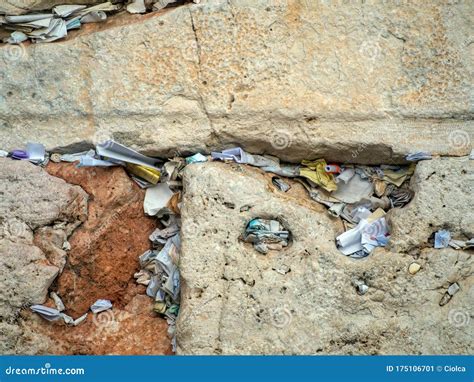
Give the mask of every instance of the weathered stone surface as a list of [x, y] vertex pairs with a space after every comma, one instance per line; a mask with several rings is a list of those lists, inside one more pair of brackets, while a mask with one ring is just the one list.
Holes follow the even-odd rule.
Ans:
[[[150, 248], [149, 234], [156, 228], [155, 219], [147, 217], [143, 211], [144, 191], [134, 183], [122, 168], [76, 168], [74, 164], [57, 164], [51, 163], [47, 169], [49, 173], [64, 179], [70, 183], [79, 185], [90, 195], [89, 214], [83, 225], [77, 229], [69, 239], [71, 247], [68, 256], [68, 263], [64, 271], [58, 279], [58, 293], [62, 296], [70, 314], [76, 317], [84, 314], [97, 299], [110, 299], [116, 307], [122, 307], [128, 303], [131, 297], [127, 293], [128, 288], [137, 289], [132, 275], [138, 271], [138, 256]], [[143, 285], [135, 291], [144, 293]]]
[[24, 323], [36, 336], [49, 338], [47, 344], [35, 354], [85, 354], [104, 355], [108, 354], [129, 355], [151, 355], [172, 354], [171, 343], [167, 335], [168, 326], [165, 319], [160, 318], [152, 311], [153, 301], [148, 296], [141, 294], [136, 295], [130, 297], [129, 303], [122, 308], [115, 307], [111, 310], [94, 315], [90, 312], [85, 322], [76, 327], [69, 327], [61, 323], [50, 323], [32, 314], [28, 314]]
[[454, 239], [467, 240], [474, 238], [474, 212], [472, 208], [473, 200], [472, 194], [474, 187], [474, 162], [466, 158], [444, 158], [436, 160], [423, 161], [418, 164], [414, 175], [411, 181], [411, 186], [415, 193], [414, 198], [409, 205], [402, 209], [395, 209], [390, 213], [393, 236], [391, 242], [391, 246], [394, 250], [401, 251], [415, 250], [427, 245], [428, 240], [433, 233], [441, 229], [446, 229], [450, 231]]
[[[13, 352], [18, 341], [16, 333], [19, 329], [16, 325], [20, 310], [33, 304], [40, 304], [45, 301], [48, 288], [60, 271], [60, 265], [51, 260], [43, 249], [42, 243], [33, 242], [33, 230], [42, 230], [45, 226], [61, 233], [61, 237], [67, 237], [87, 214], [87, 194], [79, 187], [69, 185], [62, 180], [50, 176], [42, 169], [24, 161], [15, 161], [8, 159], [0, 159], [0, 183], [2, 187], [0, 194], [0, 310], [2, 353]], [[13, 325], [16, 329], [10, 330]], [[32, 343], [31, 349], [35, 349]]]
[[65, 224], [67, 233], [71, 233], [73, 229], [77, 227], [85, 217], [87, 209], [87, 195], [78, 187], [73, 187], [62, 180], [49, 176], [42, 168], [25, 161], [18, 161], [0, 158], [0, 179], [2, 186], [0, 204], [0, 217], [4, 220], [14, 221], [9, 229], [13, 239], [26, 231], [14, 223], [26, 223], [30, 230], [35, 230], [40, 227], [54, 225], [56, 221], [62, 221], [69, 224]]
[[62, 230], [53, 228], [48, 226], [46, 227], [42, 227], [35, 231], [34, 243], [42, 249], [50, 263], [58, 268], [60, 274], [62, 272], [66, 263], [67, 253], [64, 247], [67, 246], [67, 234]]
[[219, 0], [187, 5], [155, 14], [130, 17], [120, 16], [103, 24], [86, 28], [64, 42], [18, 47], [0, 47], [0, 55], [6, 63], [0, 69], [0, 137], [6, 149], [21, 145], [28, 139], [42, 141], [49, 147], [71, 148], [111, 137], [150, 154], [169, 155], [178, 147], [182, 152], [207, 151], [238, 143], [251, 151], [277, 154], [283, 159], [295, 161], [308, 157], [365, 163], [399, 162], [408, 151], [424, 150], [443, 155], [464, 155], [470, 151], [474, 137], [469, 71], [473, 46], [470, 42], [469, 19], [473, 4], [462, 1], [454, 4], [399, 2], [369, 2], [339, 5], [320, 2], [279, 0], [275, 1]]
[[[368, 258], [357, 260], [345, 257], [336, 249], [334, 238], [343, 230], [340, 221], [331, 219], [321, 205], [308, 199], [297, 184], [286, 194], [277, 191], [271, 183], [271, 177], [249, 167], [215, 163], [188, 166], [185, 171], [185, 188], [183, 208], [182, 252], [180, 264], [182, 279], [182, 306], [178, 324], [178, 354], [306, 354], [319, 353], [342, 354], [472, 354], [473, 335], [469, 323], [473, 316], [472, 301], [474, 295], [473, 258], [466, 251], [424, 249], [418, 254], [419, 272], [412, 276], [407, 269], [414, 259], [410, 254], [377, 248]], [[256, 252], [251, 244], [241, 242], [238, 238], [249, 220], [256, 217], [278, 217], [292, 231], [293, 241], [287, 249], [265, 255]], [[440, 307], [439, 302], [449, 285], [456, 281], [462, 288], [445, 306]], [[354, 285], [358, 281], [364, 282], [369, 288], [367, 294], [359, 295]], [[407, 226], [414, 217], [407, 208], [405, 217]], [[291, 270], [284, 274], [278, 272], [284, 264]], [[451, 179], [440, 177], [439, 182], [445, 184]], [[421, 184], [426, 177], [419, 177]]]
[[[0, 234], [0, 354], [171, 354], [171, 342], [167, 335], [168, 323], [153, 312], [153, 300], [146, 296], [144, 286], [135, 284], [133, 275], [138, 269], [138, 256], [150, 246], [148, 236], [156, 226], [154, 220], [143, 215], [143, 193], [126, 174], [122, 168], [106, 169], [85, 168], [77, 169], [74, 164], [49, 164], [46, 171], [77, 185], [69, 184], [26, 162], [0, 159], [0, 180], [4, 186], [0, 207], [0, 221], [3, 225]], [[47, 297], [48, 288], [58, 292], [66, 306], [66, 314], [76, 318], [89, 311], [88, 319], [77, 327], [68, 327], [61, 321], [49, 322], [28, 310], [29, 306], [38, 302], [54, 307], [53, 301]], [[100, 297], [112, 300], [114, 309], [98, 315], [91, 314], [88, 307]], [[62, 249], [67, 239], [71, 247], [68, 253]], [[70, 235], [74, 226], [81, 222], [81, 226]], [[35, 227], [34, 234], [29, 226]]]
[[59, 272], [58, 267], [50, 265], [41, 250], [30, 243], [13, 243], [8, 240], [1, 240], [0, 245], [0, 251], [2, 255], [1, 262], [1, 290], [0, 313], [2, 318], [12, 318], [17, 310], [23, 307], [44, 302], [49, 287]]
[[34, 11], [48, 10], [52, 8], [57, 5], [78, 4], [83, 4], [90, 5], [102, 2], [102, 0], [5, 0], [0, 3], [0, 14], [17, 15], [27, 13]]
[[13, 354], [26, 355], [45, 354], [51, 343], [50, 338], [32, 330], [28, 325], [24, 325], [24, 322], [20, 319], [18, 319], [18, 324], [11, 324], [7, 322], [0, 321], [0, 337], [3, 341], [0, 341], [0, 354]]
[[[472, 48], [469, 17], [473, 4], [461, 1], [455, 3], [373, 2], [335, 4], [307, 1], [210, 0], [144, 16], [121, 14], [97, 25], [88, 25], [59, 43], [0, 47], [0, 149], [17, 148], [32, 140], [70, 151], [111, 138], [150, 154], [166, 156], [240, 145], [251, 152], [275, 154], [284, 160], [324, 157], [329, 161], [368, 163], [400, 163], [407, 152], [423, 150], [444, 156], [463, 156], [471, 150], [474, 133], [471, 85]], [[324, 208], [307, 198], [305, 190], [297, 184], [285, 195], [272, 186], [270, 177], [254, 169], [217, 163], [191, 166], [186, 170], [182, 255], [183, 297], [178, 329], [179, 354], [308, 354], [473, 353], [473, 334], [469, 326], [473, 317], [472, 251], [433, 250], [427, 240], [438, 228], [449, 228], [457, 238], [471, 238], [474, 230], [470, 194], [473, 179], [471, 161], [449, 158], [420, 163], [414, 177], [415, 198], [407, 207], [390, 212], [391, 245], [359, 261], [343, 257], [334, 246], [334, 239], [343, 229], [340, 221], [331, 219]], [[149, 246], [147, 236], [155, 224], [142, 213], [143, 193], [118, 169], [77, 169], [72, 165], [50, 165], [49, 172], [81, 186], [92, 196], [87, 222], [69, 239], [72, 247], [67, 266], [63, 242], [85, 217], [85, 192], [52, 178], [27, 163], [0, 160], [0, 181], [7, 186], [0, 192], [0, 349], [1, 353], [164, 354], [171, 351], [165, 322], [150, 311], [152, 302], [132, 280], [139, 254]], [[112, 312], [91, 316], [77, 329], [49, 323], [21, 307], [44, 301], [48, 287], [63, 266], [65, 270], [54, 285], [74, 318], [84, 313], [96, 298], [111, 298], [114, 304]], [[256, 216], [280, 218], [294, 234], [289, 248], [263, 256], [238, 238], [249, 219]], [[444, 307], [438, 304], [449, 286], [456, 281], [461, 289]], [[364, 296], [356, 293], [356, 282], [364, 282], [369, 288]], [[414, 260], [422, 267], [413, 275], [407, 271]], [[35, 4], [53, 3], [39, 0]]]

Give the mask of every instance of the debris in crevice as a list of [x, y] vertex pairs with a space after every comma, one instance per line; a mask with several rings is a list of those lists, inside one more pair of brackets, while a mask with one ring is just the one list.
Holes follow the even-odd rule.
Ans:
[[244, 233], [242, 237], [242, 240], [249, 243], [253, 243], [255, 249], [262, 254], [267, 254], [269, 250], [281, 250], [288, 246], [291, 235], [290, 231], [286, 230], [278, 220], [255, 218], [250, 221], [247, 225]]
[[167, 7], [174, 7], [191, 2], [198, 4], [200, 0], [185, 1], [173, 0], [118, 0], [114, 1], [107, 1], [100, 4], [90, 6], [75, 4], [57, 5], [50, 9], [39, 12], [33, 12], [21, 15], [0, 15], [0, 30], [11, 31], [9, 37], [4, 38], [3, 42], [10, 44], [20, 44], [29, 40], [34, 43], [49, 43], [66, 38], [69, 31], [80, 29], [83, 24], [105, 22], [109, 16], [125, 11], [131, 14], [143, 14], [162, 10]]
[[467, 240], [464, 240], [460, 238], [454, 239], [450, 231], [445, 229], [441, 229], [433, 233], [427, 241], [432, 244], [435, 249], [441, 249], [450, 247], [457, 250], [461, 249], [466, 250], [474, 248], [474, 237]]
[[287, 192], [291, 187], [289, 184], [280, 178], [278, 177], [274, 177], [272, 178], [272, 182], [280, 191], [285, 192]]
[[[384, 246], [388, 243], [389, 232], [388, 223], [384, 215], [389, 209], [403, 207], [410, 202], [413, 197], [413, 193], [407, 185], [415, 170], [415, 163], [405, 166], [390, 165], [370, 166], [347, 165], [334, 163], [328, 164], [324, 159], [310, 160], [304, 160], [299, 164], [282, 164], [278, 158], [266, 155], [256, 155], [248, 153], [239, 147], [211, 153], [213, 159], [252, 165], [265, 171], [284, 177], [294, 178], [304, 185], [312, 199], [328, 207], [328, 213], [337, 218], [342, 218], [346, 224], [346, 232], [335, 239], [343, 254], [356, 258], [366, 257], [376, 246]], [[420, 155], [411, 158], [414, 162], [428, 157]], [[271, 181], [278, 187], [286, 188], [277, 182], [274, 176]], [[261, 248], [264, 253], [266, 248]]]
[[[268, 180], [282, 192], [288, 192], [291, 186], [287, 178], [294, 178], [306, 188], [311, 199], [327, 207], [329, 214], [345, 222], [346, 232], [338, 236], [336, 241], [342, 253], [355, 258], [366, 257], [376, 246], [386, 246], [389, 236], [386, 211], [406, 205], [414, 196], [406, 183], [414, 172], [414, 166], [362, 166], [333, 163], [328, 164], [322, 159], [302, 161], [300, 165], [281, 163], [278, 157], [250, 154], [237, 147], [210, 154], [212, 159], [254, 166], [274, 175]], [[56, 165], [60, 162], [76, 162], [78, 167], [103, 167], [102, 171], [110, 171], [114, 168], [123, 168], [144, 192], [143, 209], [146, 215], [153, 216], [158, 227], [149, 237], [153, 247], [135, 255], [139, 257], [140, 269], [132, 273], [138, 287], [146, 289], [146, 294], [153, 299], [153, 311], [165, 317], [169, 325], [168, 332], [175, 350], [176, 345], [175, 328], [180, 306], [180, 286], [179, 261], [181, 221], [180, 217], [182, 190], [182, 174], [186, 165], [195, 166], [210, 159], [200, 152], [186, 158], [177, 157], [166, 159], [148, 157], [114, 141], [108, 141], [97, 145], [95, 149], [80, 153], [58, 154], [45, 152], [43, 161], [35, 160], [36, 164], [44, 165], [50, 159]], [[247, 224], [242, 240], [253, 244], [257, 251], [264, 254], [288, 247], [292, 239], [290, 230], [279, 219], [265, 218], [254, 218]], [[369, 287], [361, 280], [354, 284], [359, 294], [364, 295]], [[273, 270], [284, 276], [292, 270], [285, 263]], [[93, 310], [109, 309], [111, 302], [103, 303], [99, 300]], [[239, 207], [241, 212], [251, 210], [251, 205]], [[219, 202], [228, 208], [237, 208], [223, 201]], [[74, 320], [63, 317], [66, 323], [73, 324]], [[18, 160], [30, 159], [27, 154]]]

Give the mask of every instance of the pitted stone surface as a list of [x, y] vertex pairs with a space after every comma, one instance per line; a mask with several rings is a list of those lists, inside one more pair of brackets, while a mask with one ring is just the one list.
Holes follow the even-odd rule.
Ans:
[[390, 214], [392, 231], [391, 246], [394, 250], [401, 251], [417, 250], [428, 244], [428, 240], [434, 232], [443, 229], [450, 230], [453, 239], [462, 240], [468, 240], [474, 237], [474, 218], [472, 190], [474, 189], [474, 162], [466, 158], [445, 158], [423, 161], [417, 165], [415, 173], [411, 181], [411, 186], [415, 194], [413, 200], [402, 209], [393, 209]]
[[[16, 161], [9, 159], [0, 159], [0, 183], [2, 187], [0, 194], [0, 331], [2, 347], [2, 354], [22, 351], [30, 353], [41, 348], [42, 340], [37, 337], [38, 342], [30, 341], [30, 350], [15, 348], [19, 342], [18, 335], [11, 335], [19, 330], [16, 325], [22, 309], [34, 304], [41, 304], [45, 302], [48, 289], [64, 264], [65, 258], [60, 253], [63, 243], [53, 239], [49, 242], [46, 237], [34, 242], [34, 231], [43, 231], [43, 228], [53, 230], [60, 237], [66, 238], [87, 216], [87, 195], [80, 187], [70, 185], [60, 179], [48, 175], [43, 169], [25, 161]], [[53, 251], [57, 256], [51, 258]], [[15, 326], [15, 330], [11, 331], [11, 326]], [[25, 335], [24, 340], [29, 336]]]
[[[344, 230], [339, 222], [330, 218], [324, 207], [308, 199], [296, 183], [287, 194], [279, 192], [271, 183], [271, 178], [250, 167], [218, 163], [189, 165], [185, 171], [185, 188], [183, 208], [182, 251], [180, 263], [182, 279], [182, 307], [178, 323], [178, 354], [455, 354], [472, 352], [473, 335], [468, 326], [473, 314], [471, 301], [473, 297], [472, 255], [465, 251], [424, 249], [420, 251], [418, 261], [422, 268], [416, 275], [409, 275], [408, 268], [414, 259], [408, 254], [378, 249], [365, 259], [357, 260], [345, 257], [335, 248], [334, 237]], [[255, 251], [251, 244], [241, 242], [238, 238], [249, 220], [255, 217], [280, 217], [293, 232], [293, 244], [287, 249], [263, 255]], [[447, 305], [440, 307], [439, 302], [449, 285], [456, 281], [462, 288]], [[361, 297], [353, 284], [360, 280], [370, 287], [368, 292]]]

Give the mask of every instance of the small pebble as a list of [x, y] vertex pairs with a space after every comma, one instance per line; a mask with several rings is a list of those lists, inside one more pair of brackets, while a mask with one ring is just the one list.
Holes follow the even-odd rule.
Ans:
[[250, 211], [249, 210], [253, 207], [250, 205], [245, 205], [240, 208], [240, 212]]
[[359, 295], [364, 295], [368, 290], [370, 288], [366, 285], [364, 281], [360, 280], [353, 280], [352, 283], [354, 286], [356, 290]]
[[410, 264], [408, 269], [409, 273], [413, 275], [417, 273], [421, 268], [420, 264], [419, 264], [415, 262]]

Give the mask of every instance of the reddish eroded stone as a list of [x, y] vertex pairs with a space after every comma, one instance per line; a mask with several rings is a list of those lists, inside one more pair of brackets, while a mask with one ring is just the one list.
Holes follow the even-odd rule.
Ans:
[[[25, 312], [23, 317], [27, 319], [29, 329], [36, 333], [40, 333], [49, 339], [47, 349], [47, 353], [69, 355], [75, 354], [84, 355], [90, 354], [99, 355], [113, 354], [120, 355], [168, 355], [172, 354], [171, 343], [167, 335], [168, 326], [165, 320], [159, 317], [152, 311], [153, 301], [147, 295], [135, 295], [123, 309], [115, 308], [95, 315], [89, 312], [87, 319], [76, 327], [66, 326], [63, 321], [49, 322], [30, 312]], [[52, 302], [48, 301], [45, 305], [54, 306]]]
[[[67, 314], [76, 317], [84, 314], [97, 299], [110, 299], [115, 308], [122, 308], [129, 303], [134, 294], [144, 292], [144, 288], [134, 286], [133, 274], [139, 269], [138, 256], [150, 248], [149, 236], [156, 226], [155, 220], [146, 216], [143, 211], [144, 191], [135, 184], [121, 167], [107, 168], [76, 168], [74, 164], [50, 163], [46, 168], [50, 174], [61, 178], [72, 184], [80, 185], [90, 196], [88, 218], [72, 235], [69, 239], [71, 245], [66, 266], [57, 281], [57, 291], [67, 307]], [[129, 285], [136, 293], [127, 292]]]

